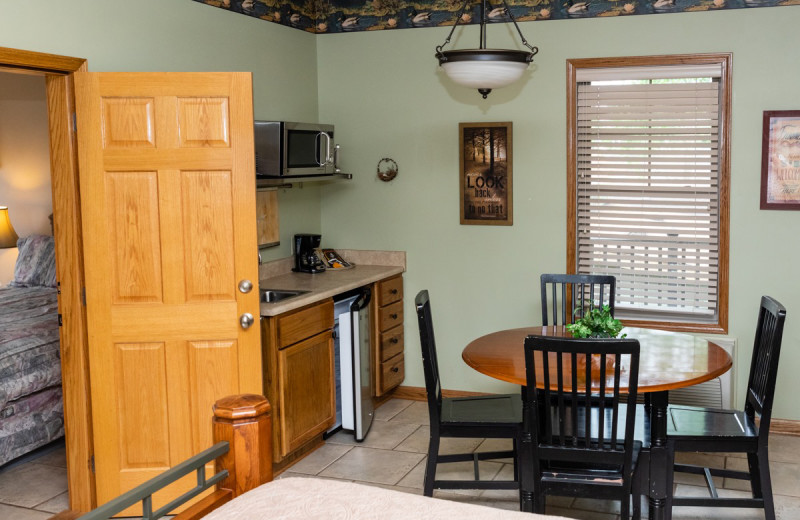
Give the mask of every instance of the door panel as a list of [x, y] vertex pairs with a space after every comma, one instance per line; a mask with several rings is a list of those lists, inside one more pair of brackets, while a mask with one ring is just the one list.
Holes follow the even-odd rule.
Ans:
[[232, 239], [233, 233], [233, 218], [231, 188], [231, 173], [223, 171], [191, 171], [182, 173], [182, 188], [184, 236], [188, 258], [186, 278], [187, 284], [187, 301], [206, 300], [230, 301], [235, 299], [235, 283], [232, 270], [226, 267], [233, 265], [234, 252]]
[[225, 396], [235, 394], [239, 386], [238, 368], [237, 364], [238, 352], [236, 341], [216, 341], [212, 342], [190, 341], [187, 345], [188, 360], [187, 372], [189, 376], [189, 394], [191, 398], [193, 438], [195, 446], [212, 446], [212, 432], [209, 421], [205, 419], [206, 410], [210, 410], [220, 395]]
[[157, 171], [148, 172], [112, 172], [107, 175], [107, 203], [110, 234], [114, 279], [113, 303], [154, 302], [162, 302], [161, 258], [159, 228]]
[[179, 132], [181, 147], [229, 147], [229, 136], [228, 99], [223, 97], [215, 98], [206, 98], [197, 97], [193, 98], [178, 98]]
[[102, 122], [103, 144], [105, 149], [118, 148], [155, 148], [155, 132], [154, 110], [155, 101], [153, 98], [107, 97], [102, 99]]
[[[234, 393], [262, 393], [259, 327], [242, 330], [238, 318], [243, 312], [259, 315], [258, 292], [243, 294], [235, 288], [242, 278], [257, 282], [257, 256], [251, 78], [249, 73], [76, 73], [81, 198], [86, 272], [86, 295], [98, 503], [103, 503], [211, 444], [211, 406], [217, 399]], [[189, 477], [181, 487], [190, 488], [194, 479]]]
[[120, 387], [117, 396], [117, 406], [121, 435], [120, 468], [123, 472], [143, 468], [161, 467], [166, 468], [170, 467], [168, 416], [167, 403], [166, 359], [164, 343], [150, 343], [132, 344], [118, 343], [116, 347], [115, 378]]

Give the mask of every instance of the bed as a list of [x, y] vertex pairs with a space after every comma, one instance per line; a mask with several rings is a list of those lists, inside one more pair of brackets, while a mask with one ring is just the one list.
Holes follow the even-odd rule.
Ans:
[[[71, 511], [63, 511], [49, 520], [95, 520], [106, 519], [141, 501], [145, 513], [142, 518], [161, 518], [177, 507], [185, 507], [173, 520], [343, 520], [448, 520], [456, 518], [460, 520], [568, 520], [562, 517], [508, 511], [477, 505], [421, 496], [352, 482], [292, 477], [273, 480], [272, 463], [272, 424], [271, 407], [264, 396], [247, 394], [225, 397], [215, 403], [212, 428], [215, 445], [85, 515]], [[197, 472], [196, 485], [166, 506], [149, 501], [155, 492], [193, 472]], [[206, 476], [205, 467], [211, 461], [216, 461], [216, 474]], [[189, 500], [195, 501], [187, 509], [184, 505]]]
[[59, 340], [58, 310], [53, 236], [34, 235], [18, 240], [19, 254], [14, 272], [14, 279], [8, 287], [0, 288], [0, 466], [64, 435]]

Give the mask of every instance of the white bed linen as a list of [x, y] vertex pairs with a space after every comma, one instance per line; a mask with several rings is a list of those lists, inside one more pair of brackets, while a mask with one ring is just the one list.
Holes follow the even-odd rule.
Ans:
[[552, 520], [567, 520], [562, 517], [507, 511], [489, 507], [427, 497], [355, 483], [323, 479], [290, 477], [270, 482], [240, 496], [206, 516], [204, 520], [351, 520]]

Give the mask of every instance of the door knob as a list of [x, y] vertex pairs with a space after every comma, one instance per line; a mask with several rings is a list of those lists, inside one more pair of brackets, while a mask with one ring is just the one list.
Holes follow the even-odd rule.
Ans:
[[244, 279], [239, 282], [238, 287], [239, 291], [242, 293], [246, 294], [250, 292], [253, 288], [253, 284], [250, 280]]
[[249, 313], [245, 313], [241, 315], [240, 320], [241, 327], [244, 329], [248, 329], [249, 327], [253, 325], [254, 321], [255, 321], [253, 315]]

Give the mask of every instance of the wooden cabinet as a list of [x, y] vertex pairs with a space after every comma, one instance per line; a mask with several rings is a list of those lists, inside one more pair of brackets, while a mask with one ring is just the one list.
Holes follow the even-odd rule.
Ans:
[[279, 377], [278, 386], [279, 400], [281, 411], [279, 425], [281, 432], [281, 453], [284, 457], [330, 427], [335, 419], [335, 391], [333, 341], [330, 331], [325, 331], [313, 337], [278, 351], [278, 365]]
[[333, 328], [333, 300], [328, 300], [280, 315], [262, 319], [263, 342], [264, 392], [272, 405], [275, 427], [273, 431], [274, 461], [279, 462], [333, 425], [335, 418], [335, 388]]
[[373, 301], [373, 346], [374, 354], [373, 365], [374, 382], [373, 380], [374, 395], [378, 397], [383, 395], [401, 383], [404, 379], [404, 348], [403, 283], [402, 274], [376, 283], [374, 289], [376, 297]]
[[272, 247], [280, 244], [278, 202], [276, 188], [266, 190], [261, 189], [256, 192], [256, 207], [257, 225], [258, 247]]

